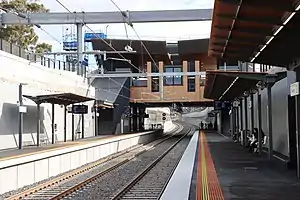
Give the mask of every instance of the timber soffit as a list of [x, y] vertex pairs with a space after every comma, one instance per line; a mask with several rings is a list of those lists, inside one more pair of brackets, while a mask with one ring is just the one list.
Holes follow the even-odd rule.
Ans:
[[[260, 48], [260, 46], [265, 44], [266, 42], [282, 24], [290, 13], [294, 11], [298, 4], [299, 0], [287, 0], [283, 1], [279, 0], [267, 0], [263, 1], [259, 0], [216, 0], [214, 7], [213, 18], [211, 30], [211, 38], [209, 48], [209, 55], [215, 57], [232, 59], [237, 60], [250, 61], [250, 60]], [[232, 52], [232, 49], [240, 49], [240, 51]]]

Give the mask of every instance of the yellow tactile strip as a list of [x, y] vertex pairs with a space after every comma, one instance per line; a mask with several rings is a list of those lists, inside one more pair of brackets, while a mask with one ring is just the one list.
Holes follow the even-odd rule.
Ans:
[[224, 200], [224, 198], [219, 182], [212, 158], [209, 149], [204, 132], [200, 131], [199, 133], [200, 135], [198, 143], [198, 154], [197, 175], [196, 196], [196, 200]]

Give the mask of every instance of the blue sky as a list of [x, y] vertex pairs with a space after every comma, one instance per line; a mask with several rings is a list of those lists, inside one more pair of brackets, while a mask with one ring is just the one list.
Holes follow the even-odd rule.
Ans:
[[[139, 36], [143, 39], [151, 39], [174, 41], [179, 39], [198, 38], [208, 38], [210, 34], [211, 21], [206, 22], [189, 22], [167, 23], [134, 24], [135, 29], [137, 30]], [[166, 10], [189, 9], [214, 8], [213, 7], [214, 0], [139, 0], [114, 0], [122, 10], [127, 10], [131, 11], [138, 10]], [[83, 1], [69, 0], [60, 0], [69, 10], [74, 11], [96, 12], [107, 11], [117, 11], [117, 8], [112, 4], [110, 0], [87, 0]], [[113, 38], [124, 37], [126, 36], [125, 29], [123, 24], [110, 24], [107, 30], [108, 36]], [[63, 25], [56, 26], [43, 26], [43, 28], [49, 32], [53, 36], [62, 42], [63, 30], [72, 26]], [[61, 51], [61, 44], [40, 30], [37, 30], [41, 42], [46, 42], [53, 45], [53, 51]], [[52, 12], [67, 12], [63, 7], [54, 0], [39, 0]], [[87, 25], [95, 31], [101, 30], [105, 31], [106, 24], [99, 25]], [[129, 38], [134, 38], [135, 34], [129, 26], [128, 29]], [[75, 34], [75, 27], [74, 32]]]

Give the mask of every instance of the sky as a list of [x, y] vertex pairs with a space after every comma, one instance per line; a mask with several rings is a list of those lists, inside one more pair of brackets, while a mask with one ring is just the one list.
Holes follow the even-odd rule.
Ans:
[[[191, 22], [155, 23], [133, 24], [136, 30], [141, 39], [151, 39], [171, 41], [176, 41], [180, 39], [210, 38], [211, 21], [207, 21], [205, 22]], [[114, 0], [117, 5], [123, 10], [135, 11], [136, 10], [168, 10], [191, 9], [213, 8], [214, 0]], [[87, 12], [119, 11], [110, 0], [87, 0], [83, 1], [67, 0], [60, 0], [70, 11]], [[75, 34], [76, 30], [74, 25], [51, 25], [49, 26], [42, 26], [45, 30], [51, 34], [51, 36], [49, 36], [44, 32], [40, 30], [36, 30], [39, 36], [41, 42], [46, 42], [53, 45], [53, 51], [62, 51], [62, 36], [65, 32], [66, 28], [72, 29]], [[126, 38], [126, 34], [124, 24], [110, 24], [107, 29], [108, 38]], [[68, 12], [55, 0], [40, 0], [40, 2], [44, 4], [46, 8], [50, 9], [50, 12]], [[106, 32], [106, 28], [107, 24], [102, 24], [98, 25], [88, 25], [93, 31], [97, 32], [101, 31]], [[130, 39], [135, 39], [136, 35], [131, 28], [127, 26], [128, 34]], [[89, 31], [87, 27], [84, 31]]]

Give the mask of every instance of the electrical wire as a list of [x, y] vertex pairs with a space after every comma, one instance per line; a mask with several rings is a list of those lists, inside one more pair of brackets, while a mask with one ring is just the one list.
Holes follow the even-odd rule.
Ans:
[[[131, 23], [127, 24], [132, 28], [138, 38], [142, 44], [142, 45], [146, 51], [150, 58], [157, 68], [159, 71], [159, 65], [158, 67], [154, 59], [153, 58], [145, 45], [138, 34], [137, 33], [137, 32], [133, 26], [133, 24]], [[127, 17], [128, 17], [126, 13], [123, 11], [121, 9], [115, 2], [114, 0], [110, 0], [120, 12], [124, 18]], [[126, 29], [126, 33], [127, 33], [127, 29], [125, 28]]]
[[[124, 56], [120, 53], [110, 44], [102, 38], [97, 35], [93, 30], [82, 21], [83, 25], [84, 23], [86, 27], [91, 31], [96, 38], [100, 39], [114, 51], [119, 55], [122, 59], [127, 60]], [[71, 12], [60, 0], [56, 0], [61, 6], [67, 10], [67, 11], [75, 16], [76, 16], [75, 13]], [[129, 64], [140, 72], [143, 73], [141, 70], [130, 62], [127, 61]], [[130, 92], [130, 89], [124, 86], [120, 85], [121, 86], [127, 88]], [[120, 83], [116, 82], [117, 83], [119, 84]], [[156, 84], [158, 85], [157, 82]], [[111, 80], [113, 80], [112, 78]], [[156, 66], [156, 63], [155, 64]]]

